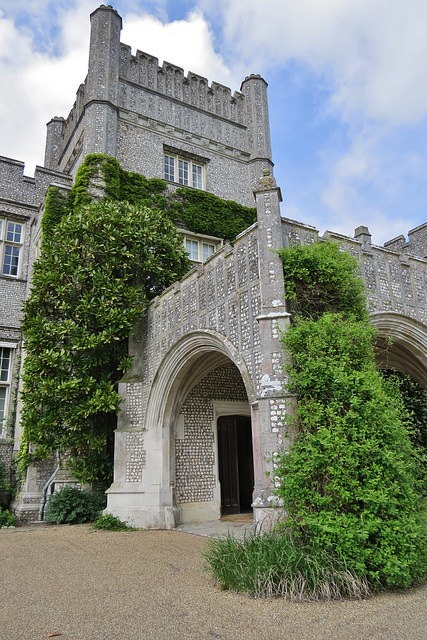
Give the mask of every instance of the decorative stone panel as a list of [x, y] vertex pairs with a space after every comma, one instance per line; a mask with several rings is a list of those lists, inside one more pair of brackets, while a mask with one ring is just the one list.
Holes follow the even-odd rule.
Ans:
[[[425, 323], [427, 315], [427, 260], [420, 257], [427, 249], [422, 247], [420, 239], [426, 233], [427, 225], [423, 225], [418, 229], [408, 233], [413, 243], [407, 243], [399, 238], [388, 243], [383, 247], [372, 245], [365, 249], [363, 243], [355, 239], [328, 232], [327, 237], [339, 242], [342, 248], [358, 258], [368, 298], [368, 307], [371, 313], [380, 311], [395, 312], [413, 318]], [[282, 223], [283, 246], [306, 243], [317, 238], [317, 231], [310, 226], [284, 219]], [[415, 255], [410, 255], [411, 247], [416, 247]], [[416, 237], [418, 245], [413, 241]]]
[[144, 441], [142, 433], [136, 433], [128, 432], [126, 435], [126, 450], [130, 457], [130, 458], [126, 465], [126, 474], [125, 481], [129, 483], [134, 482], [140, 482], [142, 477], [142, 471], [146, 465], [146, 452], [144, 448]]
[[129, 424], [132, 428], [142, 428], [142, 409], [143, 389], [141, 383], [128, 383], [126, 386], [126, 412]]

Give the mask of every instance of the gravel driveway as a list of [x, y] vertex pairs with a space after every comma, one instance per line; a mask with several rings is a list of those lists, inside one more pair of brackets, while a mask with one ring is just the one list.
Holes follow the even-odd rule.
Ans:
[[92, 530], [88, 525], [31, 527], [0, 531], [0, 640], [40, 640], [48, 638], [95, 640], [189, 639], [256, 640], [262, 639], [321, 640], [427, 640], [427, 586], [400, 593], [381, 595], [365, 601], [296, 604], [277, 600], [254, 600], [243, 595], [219, 591], [203, 568], [204, 563], [201, 553], [207, 543], [206, 538], [177, 531], [139, 531], [118, 533]]

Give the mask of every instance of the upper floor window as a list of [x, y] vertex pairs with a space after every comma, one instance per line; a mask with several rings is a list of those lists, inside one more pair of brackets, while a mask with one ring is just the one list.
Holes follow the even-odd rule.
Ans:
[[178, 233], [183, 236], [184, 244], [190, 260], [193, 264], [205, 262], [208, 258], [221, 248], [223, 244], [222, 240], [219, 238], [208, 236], [204, 236], [200, 234], [192, 234], [192, 233], [182, 229], [177, 229]]
[[194, 160], [174, 155], [168, 153], [164, 155], [164, 179], [169, 181], [176, 182], [184, 186], [190, 186], [201, 190], [204, 189], [204, 165], [199, 163]]
[[2, 275], [18, 277], [19, 273], [21, 252], [22, 252], [23, 234], [24, 229], [23, 224], [6, 218], [0, 218], [0, 266]]
[[3, 346], [0, 346], [0, 438], [6, 436], [5, 431], [5, 425], [8, 407], [9, 396], [11, 377], [12, 348]]

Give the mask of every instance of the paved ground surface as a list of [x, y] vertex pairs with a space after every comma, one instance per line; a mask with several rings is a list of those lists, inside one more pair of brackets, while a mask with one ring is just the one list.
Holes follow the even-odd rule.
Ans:
[[295, 604], [278, 600], [254, 600], [239, 594], [219, 591], [203, 568], [202, 552], [208, 543], [205, 537], [178, 531], [143, 531], [116, 533], [91, 530], [87, 525], [73, 526], [32, 527], [0, 531], [0, 640], [41, 640], [53, 636], [61, 639], [106, 640], [184, 639], [199, 640], [283, 640], [427, 640], [427, 586], [404, 593], [387, 594], [364, 601]]

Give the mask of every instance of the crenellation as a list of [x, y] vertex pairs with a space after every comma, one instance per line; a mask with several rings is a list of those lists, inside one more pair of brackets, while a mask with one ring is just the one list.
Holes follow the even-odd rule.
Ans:
[[404, 235], [402, 234], [391, 240], [384, 243], [384, 247], [389, 250], [397, 252], [402, 256], [407, 255], [411, 255], [422, 258], [427, 258], [427, 222], [407, 232], [408, 234], [408, 241], [406, 240]]
[[131, 51], [131, 47], [125, 44], [120, 43], [120, 62], [119, 71], [120, 77], [125, 78], [130, 78], [130, 71]]
[[159, 93], [165, 93], [165, 70], [161, 67], [160, 66], [157, 70], [157, 86], [156, 88]]
[[169, 97], [173, 97], [174, 78], [174, 74], [173, 67], [168, 63], [163, 62], [163, 68], [165, 80], [165, 94]]
[[131, 56], [129, 62], [129, 70], [128, 75], [129, 79], [132, 83], [137, 84], [139, 83], [139, 62], [137, 56]]
[[212, 82], [211, 86], [212, 88], [214, 100], [213, 104], [214, 108], [214, 113], [217, 115], [222, 115], [222, 85], [215, 82]]
[[[367, 227], [359, 227], [356, 231], [357, 239], [328, 231], [323, 234], [322, 240], [330, 239], [341, 244], [342, 249], [355, 256], [360, 262], [361, 275], [368, 295], [368, 304], [370, 312], [393, 312], [406, 315], [424, 323], [427, 311], [427, 261], [416, 256], [415, 243], [406, 242], [403, 235], [385, 243], [384, 247], [373, 245], [369, 242], [370, 235]], [[284, 247], [296, 243], [306, 244], [316, 239], [318, 232], [314, 227], [286, 219], [282, 219], [282, 234]], [[417, 239], [423, 237], [425, 225], [422, 225], [414, 231]], [[417, 252], [422, 254], [424, 246], [421, 242]], [[415, 237], [412, 230], [411, 238]]]
[[189, 77], [184, 77], [183, 81], [182, 90], [182, 100], [185, 104], [189, 102], [190, 90], [190, 84], [188, 78]]
[[148, 56], [143, 51], [137, 50], [135, 57], [137, 64], [138, 71], [137, 72], [136, 81], [141, 87], [148, 86]]
[[147, 87], [151, 89], [156, 89], [157, 79], [158, 59], [152, 56], [147, 56]]
[[175, 99], [180, 100], [182, 99], [183, 92], [184, 70], [179, 67], [174, 67], [173, 90], [173, 95]]
[[425, 223], [408, 232], [408, 237], [409, 239], [408, 244], [407, 251], [413, 255], [425, 258], [427, 259], [427, 223]]
[[208, 87], [207, 94], [207, 108], [209, 112], [213, 112], [214, 110], [214, 93], [212, 89]]
[[199, 98], [198, 87], [199, 89], [199, 82], [197, 76], [194, 74], [188, 74], [188, 79], [190, 86], [190, 102], [192, 106], [198, 106]]

